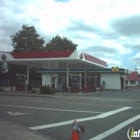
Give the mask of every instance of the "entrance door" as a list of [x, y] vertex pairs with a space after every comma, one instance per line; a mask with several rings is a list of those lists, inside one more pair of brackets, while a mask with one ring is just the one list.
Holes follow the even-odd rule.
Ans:
[[58, 74], [58, 76], [53, 77], [53, 83], [54, 87], [58, 90], [56, 91], [66, 91], [66, 86], [67, 88], [66, 83], [66, 75], [64, 74]]
[[124, 89], [124, 78], [121, 77], [121, 89]]

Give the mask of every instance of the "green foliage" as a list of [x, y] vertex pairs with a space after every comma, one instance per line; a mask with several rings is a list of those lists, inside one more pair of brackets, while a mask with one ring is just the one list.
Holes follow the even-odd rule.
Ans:
[[45, 39], [41, 38], [40, 37], [37, 33], [34, 27], [35, 26], [31, 26], [29, 27], [28, 25], [24, 25], [23, 24], [22, 29], [23, 30], [19, 31], [10, 37], [12, 41], [12, 44], [14, 48], [14, 52], [35, 52], [42, 51], [43, 49], [44, 40]]
[[31, 92], [32, 93], [36, 93], [36, 89], [32, 89]]
[[[28, 25], [23, 25], [22, 28], [23, 29], [19, 31], [10, 37], [12, 41], [12, 44], [14, 48], [13, 52], [38, 52], [43, 51], [44, 46], [43, 45], [45, 42], [43, 38], [40, 38], [40, 37], [37, 33], [34, 27], [32, 26], [29, 27]], [[16, 65], [12, 64], [9, 64], [9, 72], [11, 80], [17, 78], [16, 75], [18, 73], [26, 74], [27, 70], [25, 66]], [[30, 71], [30, 79], [33, 80], [35, 76], [36, 77], [39, 75], [37, 74], [36, 73], [35, 68], [31, 68]]]
[[63, 38], [58, 35], [56, 36], [54, 37], [56, 38], [52, 38], [52, 39], [47, 45], [46, 43], [46, 48], [45, 46], [44, 51], [72, 51], [76, 50], [77, 44], [75, 44], [70, 40], [68, 38], [64, 37]]
[[[21, 74], [27, 74], [27, 70], [26, 66], [17, 65], [11, 64], [9, 64], [9, 73], [11, 81], [11, 84], [15, 85], [16, 81], [14, 80], [17, 79], [16, 73], [17, 75], [18, 73]], [[30, 79], [31, 81], [36, 80], [40, 80], [41, 78], [41, 74], [40, 73], [36, 73], [36, 68], [32, 67], [30, 69], [30, 74], [29, 72]]]
[[18, 74], [24, 74], [28, 71], [27, 70], [26, 66], [17, 65], [13, 64], [9, 64], [9, 69], [12, 80], [13, 78], [16, 79], [17, 78], [16, 74], [20, 73]]
[[8, 64], [3, 62], [0, 62], [0, 74], [3, 74], [8, 72]]
[[5, 91], [1, 86], [0, 88], [0, 92], [5, 92]]
[[55, 89], [49, 86], [41, 86], [40, 90], [41, 92], [41, 94], [55, 94]]
[[36, 73], [36, 69], [37, 70], [35, 67], [31, 67], [30, 70], [30, 75], [29, 73], [30, 79], [31, 81], [41, 79], [41, 74], [40, 73]]

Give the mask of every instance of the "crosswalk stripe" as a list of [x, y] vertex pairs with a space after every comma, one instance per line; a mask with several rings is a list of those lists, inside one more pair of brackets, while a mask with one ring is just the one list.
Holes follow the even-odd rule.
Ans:
[[10, 107], [21, 108], [34, 109], [43, 110], [56, 111], [69, 112], [75, 112], [79, 113], [77, 112], [82, 113], [94, 113], [99, 114], [104, 112], [90, 111], [77, 110], [73, 110], [61, 109], [48, 108], [34, 107], [22, 106], [8, 105], [1, 105], [0, 103], [0, 106]]
[[113, 128], [106, 131], [98, 135], [97, 136], [90, 139], [88, 140], [100, 140], [118, 131], [124, 127], [137, 120], [140, 119], [140, 114], [130, 119], [125, 121], [122, 123], [121, 123], [118, 125], [114, 127]]
[[[114, 110], [104, 113], [101, 114], [96, 116], [84, 118], [77, 119], [76, 118], [77, 122], [89, 121], [90, 120], [101, 119], [112, 115], [118, 113], [129, 109], [133, 107], [124, 107], [122, 108], [121, 108]], [[38, 126], [29, 127], [29, 129], [36, 130], [44, 129], [49, 128], [61, 126], [72, 124], [73, 120], [70, 120], [66, 121], [57, 123], [49, 124]]]

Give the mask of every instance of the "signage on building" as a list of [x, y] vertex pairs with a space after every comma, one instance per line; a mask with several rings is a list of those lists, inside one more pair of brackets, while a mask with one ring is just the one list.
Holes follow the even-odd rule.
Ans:
[[3, 60], [6, 60], [7, 57], [6, 54], [3, 53], [1, 56], [2, 61]]
[[83, 59], [83, 55], [84, 54], [80, 53], [80, 59]]
[[72, 74], [71, 72], [70, 76], [81, 76], [81, 74]]
[[119, 67], [112, 67], [111, 71], [114, 72], [119, 72]]

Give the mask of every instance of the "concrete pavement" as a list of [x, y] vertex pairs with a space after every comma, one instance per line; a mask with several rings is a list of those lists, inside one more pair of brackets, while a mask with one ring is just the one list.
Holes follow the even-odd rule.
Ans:
[[[47, 136], [45, 136], [39, 133], [28, 129], [28, 128], [21, 126], [17, 124], [16, 124], [3, 120], [0, 119], [0, 140], [53, 140], [53, 139]], [[0, 92], [0, 95], [11, 96], [40, 96], [42, 95], [37, 92], [36, 94], [33, 94], [29, 91], [11, 91], [11, 89], [9, 88], [4, 88], [5, 90], [5, 92]], [[50, 97], [52, 96], [47, 96]]]
[[[0, 140], [54, 140], [54, 139], [50, 137], [45, 135], [45, 136], [39, 133], [28, 129], [28, 128], [21, 126], [20, 125], [5, 121], [0, 119]], [[62, 93], [57, 93], [54, 95], [48, 95], [40, 94], [40, 92], [38, 88], [36, 93], [32, 93], [29, 91], [11, 91], [11, 90], [10, 86], [9, 88], [4, 88], [5, 90], [5, 92], [0, 92], [0, 95], [11, 96], [15, 96], [32, 97], [38, 97], [55, 98], [56, 96], [63, 95], [70, 95], [74, 96], [76, 95], [80, 96], [81, 95], [86, 95], [82, 93], [77, 94], [79, 93], [66, 93], [60, 92]]]
[[47, 94], [40, 94], [40, 89], [38, 88], [36, 88], [36, 93], [31, 93], [31, 91], [26, 91], [28, 90], [22, 91], [18, 91], [12, 90], [12, 92], [10, 87], [4, 87], [5, 92], [0, 92], [0, 95], [16, 96], [21, 96], [36, 97], [46, 97], [51, 98], [61, 95], [76, 96], [85, 96], [91, 94], [99, 93], [99, 91], [95, 92], [87, 93], [89, 94], [84, 94], [83, 92], [75, 93], [61, 92], [57, 92], [54, 94], [49, 94], [51, 95]]
[[[6, 120], [0, 120], [0, 140], [55, 140], [51, 138], [43, 135], [39, 133], [28, 129], [28, 128], [21, 126], [20, 125], [5, 121]], [[54, 98], [62, 95], [67, 96], [82, 96], [80, 97], [93, 94], [97, 94], [100, 92], [98, 91], [95, 93], [92, 92], [92, 93], [85, 94], [81, 93], [66, 93], [60, 92], [62, 93], [57, 93], [54, 95], [46, 95], [40, 94], [39, 88], [36, 93], [32, 93], [29, 91], [11, 91], [10, 88], [4, 88], [5, 90], [5, 92], [0, 92], [0, 95], [11, 96], [15, 96], [32, 97], [39, 97]], [[103, 97], [103, 100], [108, 99], [109, 101], [108, 97]], [[124, 92], [128, 92], [127, 89], [126, 91], [122, 91]], [[127, 99], [121, 99], [122, 100], [129, 100]], [[113, 100], [117, 100], [116, 98], [114, 99], [113, 97]], [[108, 94], [104, 95], [106, 96]], [[120, 98], [118, 100], [120, 101]], [[107, 93], [106, 91], [104, 92]], [[110, 96], [109, 94], [108, 96]]]
[[5, 121], [0, 119], [0, 140], [53, 140], [52, 138], [45, 136], [37, 132], [32, 131], [22, 126], [9, 122]]

